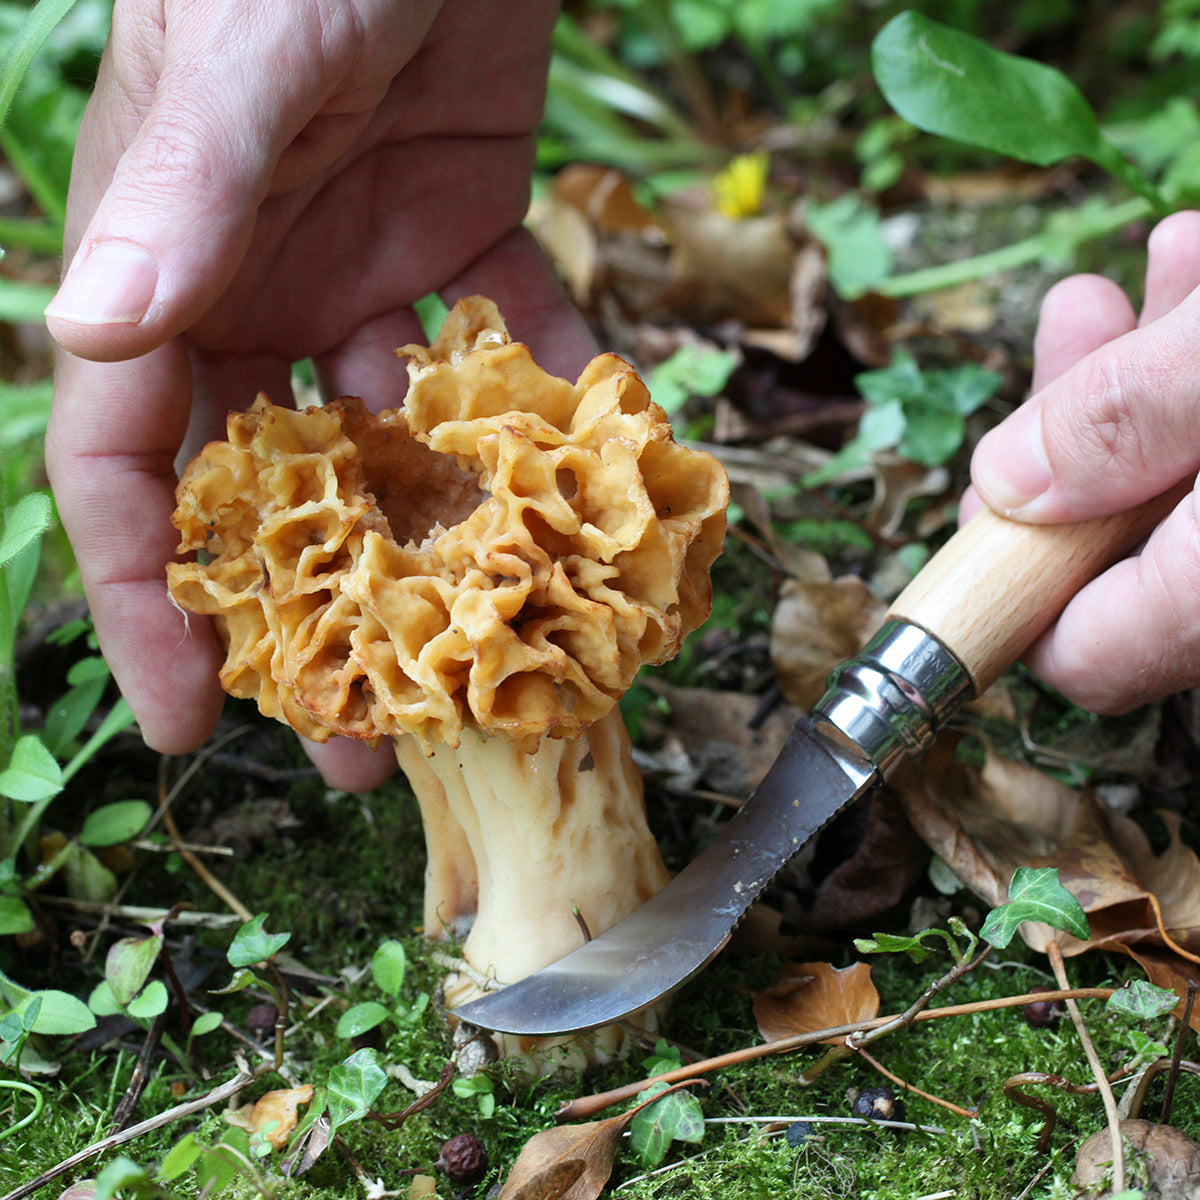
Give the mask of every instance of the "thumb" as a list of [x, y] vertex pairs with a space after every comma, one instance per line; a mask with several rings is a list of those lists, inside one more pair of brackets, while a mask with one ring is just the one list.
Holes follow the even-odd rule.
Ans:
[[241, 264], [253, 236], [259, 205], [268, 193], [279, 156], [324, 104], [330, 81], [307, 63], [319, 61], [305, 50], [320, 30], [288, 15], [293, 5], [247, 15], [245, 0], [220, 0], [208, 5], [179, 6], [157, 49], [147, 44], [145, 28], [114, 15], [113, 36], [80, 132], [68, 213], [68, 240], [79, 239], [58, 293], [45, 312], [49, 329], [63, 347], [78, 356], [103, 360], [123, 359], [146, 353], [194, 323], [225, 290]]
[[981, 440], [972, 461], [972, 481], [991, 508], [1016, 519], [1042, 523], [1082, 520], [1124, 510], [1164, 492], [1195, 470], [1200, 458], [1200, 428], [1195, 419], [1195, 397], [1200, 376], [1200, 295], [1194, 294], [1163, 318], [1104, 344], [1057, 377]]

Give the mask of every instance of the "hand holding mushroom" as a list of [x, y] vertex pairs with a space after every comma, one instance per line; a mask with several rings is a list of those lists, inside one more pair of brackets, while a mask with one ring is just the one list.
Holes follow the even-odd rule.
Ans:
[[[574, 384], [541, 371], [524, 345], [510, 341], [496, 307], [475, 297], [457, 305], [432, 348], [408, 347], [410, 386], [403, 408], [373, 416], [354, 399], [300, 413], [262, 403], [229, 421], [229, 441], [210, 444], [183, 475], [176, 518], [184, 551], [205, 551], [205, 560], [170, 567], [170, 593], [185, 609], [214, 616], [227, 650], [221, 683], [311, 737], [390, 738], [421, 804], [429, 851], [425, 924], [434, 937], [472, 924], [462, 952], [475, 975], [510, 984], [578, 946], [584, 933], [607, 929], [664, 885], [666, 873], [645, 822], [641, 788], [616, 703], [644, 662], [664, 662], [710, 610], [709, 566], [722, 546], [728, 490], [723, 471], [708, 455], [676, 445], [668, 422], [630, 366], [612, 354], [595, 358]], [[467, 973], [447, 984], [451, 1005], [472, 999], [474, 985]]]
[[[67, 214], [66, 279], [47, 316], [61, 347], [46, 460], [61, 516], [73, 543], [103, 651], [152, 748], [178, 754], [200, 745], [214, 728], [223, 698], [214, 681], [221, 651], [201, 620], [186, 625], [165, 594], [164, 571], [177, 539], [170, 522], [177, 455], [219, 435], [228, 410], [247, 408], [261, 389], [281, 404], [290, 402], [292, 364], [310, 358], [328, 394], [363, 394], [380, 408], [399, 404], [405, 387], [390, 358], [394, 347], [421, 336], [410, 305], [432, 290], [452, 299], [482, 289], [497, 298], [549, 368], [574, 376], [595, 348], [529, 235], [522, 230], [557, 3], [427, 0], [314, 3], [309, 0], [117, 0], [111, 35], [78, 140]], [[354, 789], [377, 781], [382, 755], [331, 755], [341, 741], [321, 747], [320, 764], [333, 783]]]

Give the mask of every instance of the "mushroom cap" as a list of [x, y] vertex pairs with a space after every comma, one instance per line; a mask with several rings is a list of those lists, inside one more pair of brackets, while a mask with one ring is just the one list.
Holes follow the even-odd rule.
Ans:
[[168, 568], [170, 593], [184, 609], [213, 616], [228, 653], [220, 678], [227, 692], [256, 699], [262, 711], [320, 742], [333, 733], [370, 740], [407, 733], [456, 745], [464, 723], [535, 749], [542, 736], [575, 736], [612, 707], [642, 664], [668, 660], [711, 608], [709, 569], [722, 544], [729, 487], [721, 466], [707, 454], [675, 444], [668, 420], [632, 367], [613, 354], [596, 357], [574, 384], [541, 371], [524, 345], [512, 342], [494, 305], [476, 296], [457, 305], [431, 348], [408, 347], [410, 386], [403, 408], [373, 414], [356, 398], [298, 411], [258, 401], [249, 413], [230, 415], [227, 441], [210, 443], [188, 467], [176, 492], [181, 554], [204, 553]]

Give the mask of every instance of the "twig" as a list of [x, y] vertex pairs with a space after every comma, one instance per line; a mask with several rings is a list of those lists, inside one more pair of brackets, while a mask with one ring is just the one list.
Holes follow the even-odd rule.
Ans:
[[129, 1084], [114, 1112], [113, 1119], [113, 1132], [118, 1133], [127, 1125], [132, 1115], [148, 1081], [151, 1060], [159, 1044], [166, 1017], [165, 1011], [158, 1014], [152, 1023], [137, 1057]]
[[[897, 1014], [806, 1033], [742, 1049], [687, 1065], [602, 1093], [575, 1099], [559, 1109], [556, 1115], [561, 1120], [572, 1120], [591, 1116], [605, 1108], [632, 1098], [653, 1082], [670, 1082], [705, 1074], [759, 1058], [782, 1053], [902, 1021], [906, 1014]], [[910, 1019], [918, 1022], [1022, 1006], [1037, 1001], [1087, 999], [1107, 999], [1117, 989], [1107, 988], [1067, 988], [1054, 992], [1038, 992], [923, 1010]]]
[[1188, 1034], [1198, 985], [1190, 978], [1187, 982], [1188, 991], [1171, 1062], [1171, 1070], [1167, 1080], [1160, 1119], [1162, 1124], [1169, 1125], [1172, 1111], [1175, 1085], [1179, 1070], [1184, 1046]]
[[217, 879], [195, 853], [189, 850], [182, 848], [184, 844], [178, 827], [169, 809], [164, 809], [162, 815], [163, 824], [180, 854], [205, 885], [235, 913], [244, 922], [252, 920], [254, 916], [221, 881]]
[[978, 1116], [978, 1110], [969, 1110], [933, 1095], [907, 1082], [887, 1069], [864, 1049], [859, 1046], [858, 1054], [863, 1058], [877, 1071], [899, 1087], [934, 1104], [945, 1108], [959, 1115], [972, 1120]]
[[0, 1198], [0, 1200], [23, 1200], [48, 1183], [72, 1170], [90, 1158], [135, 1139], [164, 1126], [229, 1099], [253, 1082], [255, 1077], [242, 1059], [238, 1058], [238, 1074], [200, 1098], [186, 1102], [117, 1133], [105, 1137], [76, 1153]]
[[1057, 1120], [1057, 1111], [1047, 1099], [1032, 1095], [1023, 1089], [1029, 1085], [1050, 1086], [1073, 1095], [1089, 1094], [1098, 1090], [1098, 1083], [1075, 1084], [1058, 1075], [1044, 1072], [1024, 1072], [1011, 1077], [1003, 1083], [1002, 1091], [1006, 1098], [1015, 1103], [1040, 1113], [1045, 1118], [1034, 1149], [1040, 1154], [1047, 1152]]
[[[1095, 1079], [1104, 1105], [1112, 1146], [1113, 1194], [1120, 1194], [1126, 1190], [1126, 1179], [1123, 1141], [1115, 1096], [1078, 1008], [1073, 998], [1064, 998], [1068, 1012], [1074, 1024]], [[1051, 941], [1047, 949], [1047, 954], [1060, 988], [1067, 988], [1067, 977], [1061, 948], [1056, 941]]]
[[[126, 905], [113, 905], [99, 901], [89, 901], [61, 896], [46, 895], [38, 897], [41, 906], [67, 909], [89, 915], [109, 914], [114, 918], [148, 926], [167, 917], [172, 909]], [[171, 918], [173, 923], [179, 925], [191, 925], [201, 928], [216, 930], [223, 930], [240, 923], [243, 919], [236, 915], [181, 910]]]
[[943, 1135], [948, 1131], [943, 1127], [895, 1120], [848, 1116], [815, 1115], [813, 1116], [755, 1116], [713, 1117], [704, 1119], [705, 1125], [728, 1124], [775, 1124], [784, 1123], [788, 1125], [799, 1123], [814, 1124], [830, 1124], [876, 1126]]
[[[1121, 1110], [1127, 1117], [1136, 1119], [1139, 1115], [1151, 1082], [1164, 1071], [1175, 1069], [1176, 1065], [1172, 1060], [1160, 1059], [1146, 1065], [1136, 1077], [1130, 1092], [1126, 1093], [1128, 1099], [1123, 1098]], [[1178, 1070], [1200, 1078], [1200, 1063], [1181, 1060], [1178, 1064]], [[1159, 1123], [1168, 1124], [1165, 1119]]]

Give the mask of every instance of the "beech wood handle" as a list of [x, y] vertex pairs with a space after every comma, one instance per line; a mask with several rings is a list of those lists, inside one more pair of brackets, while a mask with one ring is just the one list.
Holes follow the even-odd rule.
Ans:
[[1060, 525], [1033, 525], [1012, 521], [985, 509], [963, 526], [918, 574], [895, 601], [888, 615], [921, 627], [953, 651], [970, 673], [978, 694], [982, 692], [1050, 626], [1078, 590], [1139, 541], [1187, 494], [1191, 487], [1182, 485], [1132, 510], [1096, 520]]

